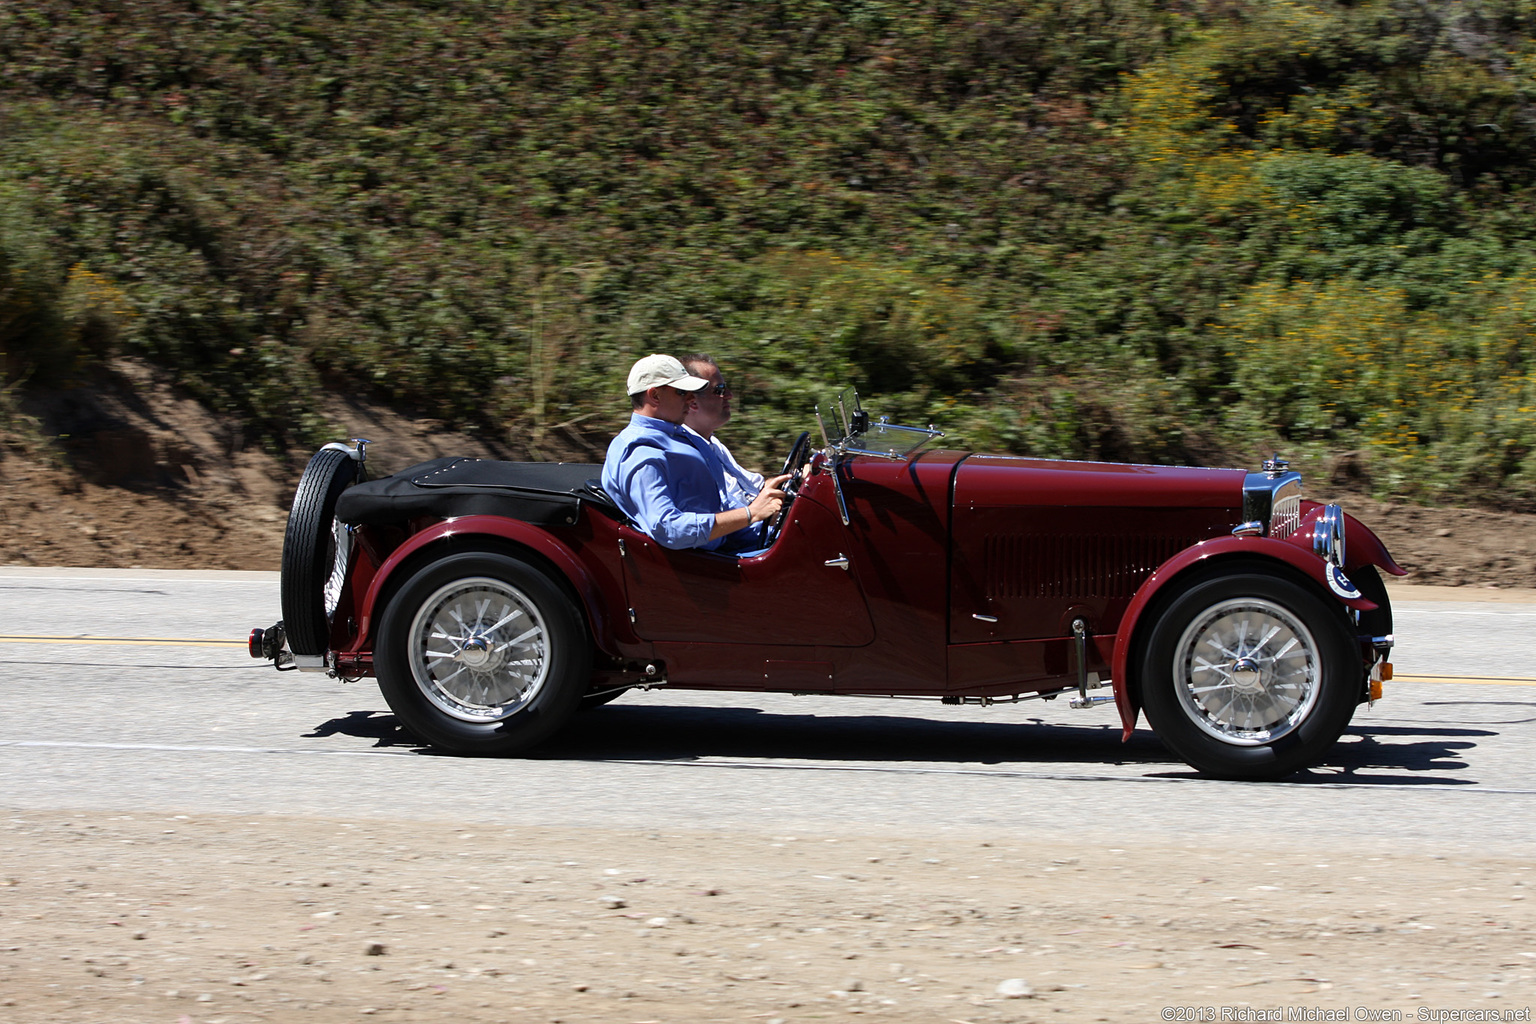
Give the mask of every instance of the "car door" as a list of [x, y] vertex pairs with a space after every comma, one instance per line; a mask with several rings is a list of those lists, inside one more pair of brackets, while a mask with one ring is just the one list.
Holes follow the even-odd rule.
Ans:
[[635, 634], [647, 641], [843, 647], [867, 645], [874, 637], [874, 630], [856, 568], [849, 562], [846, 529], [834, 508], [829, 479], [825, 474], [810, 477], [792, 505], [781, 534], [765, 554], [742, 558], [695, 550], [668, 550], [641, 532], [623, 526], [623, 573]]

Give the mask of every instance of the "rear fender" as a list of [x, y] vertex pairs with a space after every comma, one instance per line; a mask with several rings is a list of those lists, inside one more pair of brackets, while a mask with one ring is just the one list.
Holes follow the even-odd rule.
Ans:
[[446, 520], [412, 535], [389, 555], [370, 582], [358, 616], [358, 634], [353, 651], [370, 650], [373, 645], [371, 630], [377, 603], [404, 565], [408, 569], [414, 558], [430, 546], [453, 539], [472, 542], [477, 537], [493, 538], [529, 549], [543, 558], [559, 572], [579, 599], [595, 639], [608, 636], [608, 622], [595, 584], [587, 570], [567, 547], [539, 527], [503, 517], [476, 515]]
[[[1161, 593], [1170, 592], [1186, 574], [1217, 559], [1242, 558], [1246, 560], [1267, 559], [1284, 564], [1312, 581], [1346, 607], [1361, 611], [1373, 611], [1378, 605], [1362, 596], [1346, 597], [1331, 577], [1329, 563], [1312, 552], [1310, 523], [1316, 516], [1304, 516], [1302, 526], [1286, 540], [1261, 537], [1220, 537], [1196, 544], [1163, 563], [1139, 588], [1119, 623], [1112, 660], [1112, 676], [1116, 706], [1121, 716], [1125, 739], [1130, 737], [1141, 707], [1129, 678], [1130, 656], [1139, 632], [1143, 627], [1143, 614]], [[1369, 529], [1346, 515], [1346, 560], [1351, 568], [1373, 563], [1398, 576], [1405, 572], [1389, 557], [1384, 546]]]

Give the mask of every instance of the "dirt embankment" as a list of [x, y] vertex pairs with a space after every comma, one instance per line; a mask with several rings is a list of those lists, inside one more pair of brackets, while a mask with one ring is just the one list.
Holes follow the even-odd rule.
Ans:
[[[16, 432], [0, 437], [0, 564], [167, 568], [277, 569], [291, 491], [308, 453], [292, 452], [286, 463], [246, 443], [238, 428], [176, 392], [151, 367], [119, 359], [110, 377], [91, 389], [47, 395], [27, 408], [43, 436], [58, 439], [50, 452]], [[1450, 586], [1536, 587], [1536, 516], [1384, 503], [1313, 481], [1308, 496], [1338, 501], [1377, 532], [1410, 575], [1404, 582]], [[601, 461], [601, 450], [578, 436], [553, 438], [540, 453], [443, 430], [432, 420], [412, 419], [364, 402], [336, 397], [331, 412], [339, 436], [368, 436], [375, 470], [385, 472], [440, 455]]]

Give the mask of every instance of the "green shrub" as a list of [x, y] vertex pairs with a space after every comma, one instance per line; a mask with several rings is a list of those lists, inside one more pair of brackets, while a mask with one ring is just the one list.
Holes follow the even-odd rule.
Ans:
[[732, 445], [764, 463], [778, 458], [827, 387], [857, 382], [873, 411], [937, 422], [955, 444], [1056, 456], [1165, 461], [1248, 461], [1268, 447], [1367, 451], [1381, 492], [1533, 504], [1529, 281], [1536, 230], [1536, 23], [1516, 0], [1410, 5], [1388, 0], [1167, 4], [1152, 0], [795, 0], [687, 6], [627, 0], [214, 4], [153, 0], [92, 12], [58, 0], [0, 8], [0, 335], [11, 380], [63, 379], [118, 351], [153, 359], [209, 404], [241, 417], [276, 450], [328, 436], [326, 389], [359, 392], [508, 440], [538, 456], [595, 455], [627, 414], [620, 382], [630, 360], [652, 351], [712, 351], [743, 390]]

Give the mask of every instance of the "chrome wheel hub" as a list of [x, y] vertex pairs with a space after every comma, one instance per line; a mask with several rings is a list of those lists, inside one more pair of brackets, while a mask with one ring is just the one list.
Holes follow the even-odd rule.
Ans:
[[459, 650], [454, 656], [456, 660], [472, 669], [485, 670], [499, 654], [492, 641], [480, 636], [473, 636], [458, 642]]
[[410, 657], [413, 676], [424, 695], [447, 714], [468, 722], [495, 722], [522, 711], [542, 688], [548, 675], [547, 627], [535, 604], [519, 590], [504, 581], [483, 577], [458, 580], [441, 587], [420, 606], [412, 622]]
[[1262, 692], [1262, 674], [1258, 663], [1255, 659], [1248, 657], [1237, 658], [1229, 671], [1233, 687], [1237, 692], [1247, 695], [1254, 695]]
[[1223, 601], [1205, 610], [1182, 634], [1175, 651], [1175, 684], [1181, 707], [1199, 728], [1222, 741], [1236, 745], [1256, 745], [1271, 742], [1300, 726], [1315, 705], [1319, 691], [1321, 668], [1316, 641], [1303, 623], [1287, 609], [1267, 599], [1244, 599]]

